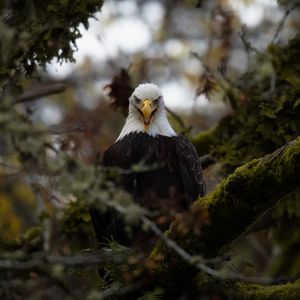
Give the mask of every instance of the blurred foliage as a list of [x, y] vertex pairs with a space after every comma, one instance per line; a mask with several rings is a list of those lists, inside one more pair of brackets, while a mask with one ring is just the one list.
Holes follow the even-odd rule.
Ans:
[[298, 0], [291, 0], [293, 1], [285, 0], [278, 0], [278, 2], [279, 4], [284, 6], [287, 7], [296, 6], [300, 6], [300, 1]]
[[[211, 154], [223, 163], [223, 169], [225, 173], [230, 173], [239, 166], [273, 151], [299, 136], [300, 128], [300, 121], [299, 117], [300, 111], [299, 101], [300, 97], [300, 63], [298, 54], [300, 45], [300, 38], [297, 34], [287, 45], [270, 45], [266, 52], [255, 54], [256, 58], [249, 71], [231, 85], [225, 94], [229, 101], [233, 103], [234, 111], [231, 116], [225, 118], [214, 128], [200, 133], [195, 139], [195, 144], [201, 152], [207, 148]], [[298, 204], [300, 199], [299, 192], [295, 191], [285, 197], [275, 209], [273, 223], [279, 225], [272, 228], [267, 239], [273, 240], [279, 247], [281, 252], [279, 256], [274, 256], [273, 262], [266, 268], [274, 275], [298, 274], [300, 268], [298, 251], [296, 250], [299, 246], [299, 230], [300, 220], [299, 216], [300, 208]], [[285, 234], [289, 227], [289, 235]], [[264, 224], [265, 217], [260, 222]]]
[[60, 229], [63, 234], [65, 234], [69, 241], [71, 246], [74, 250], [83, 248], [88, 247], [94, 242], [93, 233], [91, 225], [91, 219], [90, 215], [89, 208], [87, 201], [79, 200], [75, 201], [73, 200], [69, 205], [68, 209], [66, 209], [62, 217], [59, 221]]
[[[238, 36], [241, 26], [239, 18], [226, 1], [176, 1], [166, 0], [157, 2], [163, 10], [162, 21], [149, 24], [154, 37], [146, 50], [128, 55], [118, 51], [118, 56], [99, 63], [87, 59], [73, 72], [62, 81], [67, 87], [62, 95], [46, 97], [36, 96], [23, 103], [14, 103], [22, 91], [37, 90], [41, 81], [51, 84], [59, 81], [41, 69], [54, 59], [60, 63], [74, 60], [80, 24], [87, 28], [89, 24], [88, 19], [101, 9], [103, 0], [83, 0], [29, 1], [0, 1], [0, 201], [0, 299], [99, 299], [99, 290], [104, 298], [114, 299], [120, 297], [127, 299], [127, 293], [132, 292], [132, 299], [164, 299], [166, 292], [164, 288], [174, 284], [182, 291], [176, 297], [185, 297], [197, 293], [215, 299], [269, 299], [285, 290], [286, 299], [291, 299], [298, 288], [298, 283], [272, 287], [234, 283], [200, 276], [194, 285], [198, 290], [190, 290], [186, 283], [193, 276], [189, 273], [174, 274], [169, 278], [154, 278], [165, 258], [153, 252], [150, 259], [143, 254], [108, 241], [105, 251], [113, 257], [112, 261], [102, 263], [98, 273], [109, 270], [109, 275], [99, 280], [95, 263], [79, 264], [74, 255], [90, 253], [90, 248], [96, 248], [94, 234], [90, 223], [89, 206], [92, 202], [101, 210], [126, 208], [123, 213], [128, 229], [149, 212], [134, 203], [127, 193], [119, 189], [117, 179], [123, 170], [97, 168], [96, 164], [103, 150], [113, 142], [121, 127], [127, 110], [127, 98], [136, 84], [142, 81], [188, 83], [195, 92], [195, 99], [189, 115], [186, 111], [170, 112], [170, 119], [176, 129], [190, 133], [200, 155], [211, 153], [228, 173], [243, 164], [271, 152], [299, 135], [300, 91], [299, 34], [292, 37], [288, 43], [272, 43], [265, 48], [256, 49], [255, 42], [263, 40], [263, 34], [271, 28], [280, 33], [282, 29], [278, 20], [263, 20], [259, 26], [240, 33], [241, 41]], [[220, 262], [226, 272], [231, 269], [250, 276], [284, 276], [297, 275], [300, 269], [299, 246], [299, 190], [285, 196], [271, 213], [271, 223], [236, 241], [228, 252], [234, 254], [230, 261]], [[206, 211], [194, 209], [189, 218], [179, 215], [177, 226], [183, 233], [192, 227], [194, 234], [201, 234], [204, 225], [211, 221]], [[122, 18], [121, 4], [126, 1], [109, 2], [114, 6], [108, 23]], [[59, 117], [57, 123], [45, 122], [41, 115], [46, 110], [57, 109]], [[146, 19], [145, 10], [150, 9], [152, 1], [137, 1], [138, 16]], [[211, 178], [209, 186], [214, 186], [220, 178], [214, 165], [206, 170], [207, 178]], [[157, 284], [139, 292], [140, 278], [151, 281]], [[220, 210], [219, 221], [226, 212], [228, 218], [243, 217], [243, 213]], [[285, 10], [298, 5], [300, 1], [278, 1]], [[200, 99], [207, 100], [212, 112], [203, 112], [204, 106], [197, 106]], [[298, 30], [296, 17], [287, 27], [293, 33]], [[255, 197], [251, 197], [247, 207], [255, 206]], [[185, 264], [175, 254], [169, 259]], [[239, 65], [242, 48], [246, 59]], [[50, 261], [52, 257], [65, 258], [65, 261]], [[102, 86], [106, 86], [107, 95], [101, 93]], [[127, 65], [118, 74], [119, 66]]]
[[200, 150], [204, 147], [203, 143], [209, 142], [210, 147], [210, 153], [223, 163], [228, 172], [232, 172], [235, 168], [253, 159], [264, 155], [273, 151], [284, 144], [290, 142], [298, 136], [300, 131], [300, 121], [299, 117], [300, 109], [300, 84], [299, 80], [300, 72], [300, 65], [298, 54], [300, 43], [300, 39], [297, 35], [288, 45], [281, 46], [277, 45], [270, 45], [265, 53], [257, 54], [255, 63], [250, 70], [240, 78], [235, 81], [233, 86], [229, 86], [226, 92], [225, 97], [234, 105], [235, 109], [234, 113], [230, 116], [224, 119], [212, 130], [201, 133], [194, 139]]
[[0, 74], [1, 81], [13, 78], [20, 73], [31, 76], [37, 64], [44, 66], [55, 57], [59, 61], [66, 59], [73, 59], [73, 54], [76, 46], [75, 40], [81, 36], [77, 27], [81, 23], [88, 27], [88, 19], [94, 13], [101, 8], [103, 2], [98, 0], [79, 1], [63, 1], [59, 0], [53, 1], [45, 1], [41, 2], [32, 0], [28, 1], [16, 0], [3, 2], [1, 9], [4, 13], [4, 18], [0, 24], [1, 30], [0, 65], [1, 65]]

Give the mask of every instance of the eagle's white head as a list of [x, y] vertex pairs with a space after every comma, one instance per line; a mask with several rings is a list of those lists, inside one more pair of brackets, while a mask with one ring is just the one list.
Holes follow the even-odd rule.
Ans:
[[117, 140], [121, 139], [126, 135], [132, 132], [144, 132], [152, 136], [162, 135], [167, 136], [175, 136], [176, 134], [169, 123], [167, 117], [162, 94], [159, 88], [155, 85], [151, 83], [144, 83], [146, 84], [141, 84], [135, 89], [133, 93], [129, 99], [129, 113], [124, 126]]

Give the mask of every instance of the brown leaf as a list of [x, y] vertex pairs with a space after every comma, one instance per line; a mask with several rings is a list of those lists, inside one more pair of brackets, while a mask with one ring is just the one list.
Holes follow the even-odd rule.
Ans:
[[114, 109], [121, 109], [125, 116], [126, 114], [127, 116], [128, 108], [128, 100], [131, 95], [132, 94], [134, 89], [131, 85], [131, 79], [128, 70], [121, 68], [120, 73], [115, 76], [114, 77], [112, 81], [109, 85], [105, 86], [105, 89], [108, 89], [109, 91], [108, 95], [111, 99], [111, 103]]
[[199, 80], [198, 86], [196, 90], [196, 96], [199, 96], [203, 94], [209, 99], [211, 94], [219, 89], [218, 85], [217, 80], [208, 67], [206, 67], [204, 72], [200, 75]]

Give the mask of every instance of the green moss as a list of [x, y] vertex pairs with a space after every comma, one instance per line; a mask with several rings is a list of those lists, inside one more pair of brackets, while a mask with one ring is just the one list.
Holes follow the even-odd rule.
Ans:
[[[191, 253], [213, 256], [225, 245], [241, 235], [253, 222], [285, 195], [296, 189], [300, 184], [300, 179], [298, 175], [300, 171], [300, 137], [293, 142], [269, 155], [265, 156], [260, 159], [256, 159], [243, 166], [237, 168], [235, 172], [222, 181], [211, 193], [195, 202], [194, 206], [200, 206], [208, 209], [209, 223], [203, 225], [200, 236], [193, 233], [193, 228], [182, 233], [174, 223], [168, 235], [175, 240]], [[155, 252], [157, 255], [159, 249], [165, 254], [165, 249], [159, 245]]]
[[69, 207], [65, 210], [63, 216], [59, 222], [61, 227], [62, 233], [66, 235], [70, 242], [73, 249], [76, 250], [89, 247], [94, 243], [94, 233], [92, 228], [91, 219], [88, 202], [79, 199], [79, 200], [70, 203]]
[[33, 227], [27, 230], [24, 234], [22, 238], [24, 241], [29, 242], [36, 238], [40, 237], [42, 233], [43, 230], [42, 227], [38, 226], [37, 227]]
[[212, 146], [217, 142], [217, 137], [216, 139], [215, 132], [216, 128], [214, 127], [213, 127], [209, 129], [201, 132], [192, 138], [192, 142], [196, 148], [199, 155], [201, 156], [206, 154], [210, 152]]
[[299, 298], [300, 292], [300, 280], [296, 281], [297, 282], [269, 286], [253, 284], [239, 283], [235, 284], [234, 288], [227, 292], [228, 299], [233, 300], [295, 300]]
[[199, 273], [194, 279], [193, 281], [194, 288], [196, 291], [197, 295], [203, 297], [207, 297], [208, 299], [213, 298], [217, 296], [217, 299], [226, 299], [225, 295], [224, 290], [226, 291], [231, 284], [224, 280], [219, 280], [213, 277], [207, 275], [203, 273]]
[[[220, 183], [211, 193], [195, 202], [195, 206], [205, 207], [209, 214], [209, 223], [203, 226], [200, 234], [195, 234], [192, 227], [187, 231], [182, 232], [176, 224], [172, 224], [171, 228], [167, 233], [168, 237], [175, 241], [190, 253], [195, 255], [214, 256], [226, 245], [244, 233], [251, 224], [285, 195], [295, 190], [300, 184], [300, 179], [298, 175], [300, 171], [300, 137], [292, 142], [270, 154], [259, 159], [255, 159], [243, 166], [236, 169], [234, 173]], [[175, 287], [180, 286], [180, 290], [186, 290], [193, 299], [200, 295], [210, 297], [216, 295], [222, 299], [234, 300], [241, 299], [294, 299], [299, 291], [299, 282], [273, 286], [266, 286], [244, 283], [237, 283], [233, 281], [214, 278], [199, 272], [178, 256], [174, 251], [169, 249], [161, 240], [154, 248], [150, 256], [152, 258], [162, 255], [163, 259], [160, 264], [154, 285], [163, 287], [166, 296], [171, 299], [178, 292]], [[184, 286], [182, 286], [182, 278], [184, 278]]]
[[[209, 217], [209, 223], [203, 226], [200, 234], [195, 234], [192, 227], [182, 232], [176, 224], [172, 224], [171, 228], [167, 233], [168, 237], [175, 241], [191, 254], [197, 255], [201, 254], [207, 257], [215, 257], [222, 248], [244, 233], [251, 224], [285, 195], [296, 189], [300, 184], [300, 179], [298, 175], [300, 171], [300, 137], [293, 142], [262, 158], [253, 160], [245, 165], [237, 168], [235, 172], [222, 181], [211, 193], [195, 202], [195, 206], [205, 207], [208, 211]], [[152, 284], [164, 287], [166, 295], [171, 299], [176, 293], [176, 287], [180, 285], [180, 290], [190, 291], [192, 299], [200, 295], [209, 297], [217, 295], [222, 299], [298, 299], [294, 297], [299, 290], [299, 283], [273, 286], [263, 286], [217, 279], [202, 273], [199, 275], [196, 269], [178, 256], [174, 251], [169, 249], [161, 240], [154, 248], [150, 256], [152, 259], [162, 254], [163, 258], [157, 271], [156, 281]], [[184, 287], [181, 285], [184, 277]]]
[[14, 251], [20, 248], [21, 247], [21, 243], [19, 239], [10, 239], [3, 237], [0, 233], [0, 251]]
[[0, 250], [4, 252], [16, 251], [17, 250], [21, 249], [26, 251], [27, 252], [35, 251], [39, 249], [40, 249], [42, 241], [42, 227], [38, 226], [29, 229], [21, 236], [19, 238], [13, 239], [2, 238], [0, 234]]

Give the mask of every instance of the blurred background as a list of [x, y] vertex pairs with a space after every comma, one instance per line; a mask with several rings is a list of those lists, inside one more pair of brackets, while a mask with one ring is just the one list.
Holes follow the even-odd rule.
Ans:
[[[89, 28], [85, 29], [83, 25], [78, 28], [83, 36], [76, 41], [77, 47], [74, 57], [76, 62], [64, 62], [56, 63], [55, 59], [43, 70], [39, 70], [43, 81], [62, 82], [67, 85], [67, 91], [50, 99], [26, 104], [36, 111], [32, 116], [34, 120], [50, 125], [63, 123], [69, 125], [79, 118], [85, 125], [85, 130], [97, 130], [96, 135], [89, 131], [88, 142], [81, 138], [75, 144], [79, 153], [89, 160], [93, 151], [101, 151], [115, 140], [124, 122], [124, 116], [118, 110], [112, 111], [109, 107], [110, 102], [108, 86], [115, 75], [123, 68], [129, 72], [131, 79], [131, 86], [134, 87], [143, 82], [153, 82], [161, 88], [167, 107], [180, 114], [183, 118], [186, 126], [191, 127], [193, 134], [206, 129], [217, 123], [220, 119], [231, 112], [230, 105], [224, 101], [224, 92], [217, 88], [208, 94], [202, 91], [206, 74], [210, 72], [214, 73], [221, 66], [226, 67], [227, 76], [233, 81], [247, 71], [251, 62], [240, 36], [245, 29], [251, 45], [259, 51], [265, 50], [276, 34], [278, 24], [284, 15], [284, 11], [275, 0], [239, 1], [232, 0], [204, 2], [200, 9], [195, 9], [194, 1], [118, 1], [108, 0], [89, 22]], [[282, 45], [296, 34], [299, 24], [298, 14], [293, 12], [277, 38]], [[177, 130], [182, 130], [177, 123], [173, 122]], [[93, 143], [92, 150], [87, 144]], [[101, 140], [96, 138], [101, 136]]]
[[[137, 85], [144, 82], [153, 82], [161, 88], [169, 114], [170, 121], [178, 133], [184, 132], [194, 143], [200, 156], [212, 155], [212, 160], [204, 172], [208, 190], [212, 190], [221, 179], [231, 173], [242, 164], [271, 152], [298, 136], [300, 128], [299, 115], [300, 104], [299, 77], [299, 35], [300, 21], [297, 1], [290, 1], [262, 0], [216, 0], [212, 1], [180, 0], [145, 1], [121, 0], [105, 0], [101, 10], [96, 10], [86, 24], [80, 23], [76, 45], [66, 40], [74, 52], [74, 60], [65, 58], [63, 49], [48, 60], [34, 55], [36, 62], [30, 71], [23, 72], [18, 79], [23, 92], [13, 105], [21, 119], [8, 119], [9, 109], [0, 114], [0, 251], [4, 258], [18, 258], [41, 251], [67, 255], [95, 246], [87, 202], [84, 193], [74, 195], [78, 189], [89, 190], [97, 194], [99, 190], [83, 187], [91, 175], [89, 167], [96, 165], [102, 152], [115, 141], [125, 121], [128, 96]], [[221, 267], [252, 276], [279, 276], [299, 273], [299, 246], [300, 194], [299, 189], [287, 196], [287, 201], [278, 205], [251, 229], [248, 235], [235, 241], [229, 251], [234, 258]], [[40, 292], [47, 292], [49, 299], [59, 299], [69, 293], [59, 283], [67, 281], [79, 287], [78, 296], [94, 294], [88, 299], [98, 299], [95, 269], [86, 271], [78, 268], [68, 271], [57, 265], [50, 270], [53, 282], [44, 274], [34, 272], [1, 274], [0, 294], [15, 299], [34, 295], [37, 299], [43, 299]], [[64, 181], [64, 174], [56, 175], [55, 171], [63, 165], [70, 178], [75, 167], [69, 161], [61, 159], [61, 153], [74, 158], [78, 169], [83, 170], [76, 179]], [[5, 136], [9, 129], [20, 143], [15, 145]], [[22, 10], [31, 18], [37, 18], [33, 6]], [[10, 9], [5, 9], [1, 2], [2, 18], [10, 20]], [[0, 67], [1, 94], [7, 81]], [[12, 32], [0, 26], [0, 32], [7, 40]], [[50, 87], [50, 93], [38, 93], [38, 97], [29, 95]], [[3, 41], [0, 45], [0, 60], [5, 48]], [[43, 160], [51, 172], [39, 167]], [[47, 136], [42, 139], [35, 139], [42, 131]], [[27, 120], [37, 131], [26, 128]], [[40, 152], [42, 142], [49, 148]], [[23, 294], [24, 281], [29, 282]], [[46, 51], [51, 50], [51, 44], [47, 44]], [[71, 33], [78, 32], [71, 25]], [[10, 1], [19, 5], [22, 1]], [[21, 157], [25, 150], [27, 157]]]

